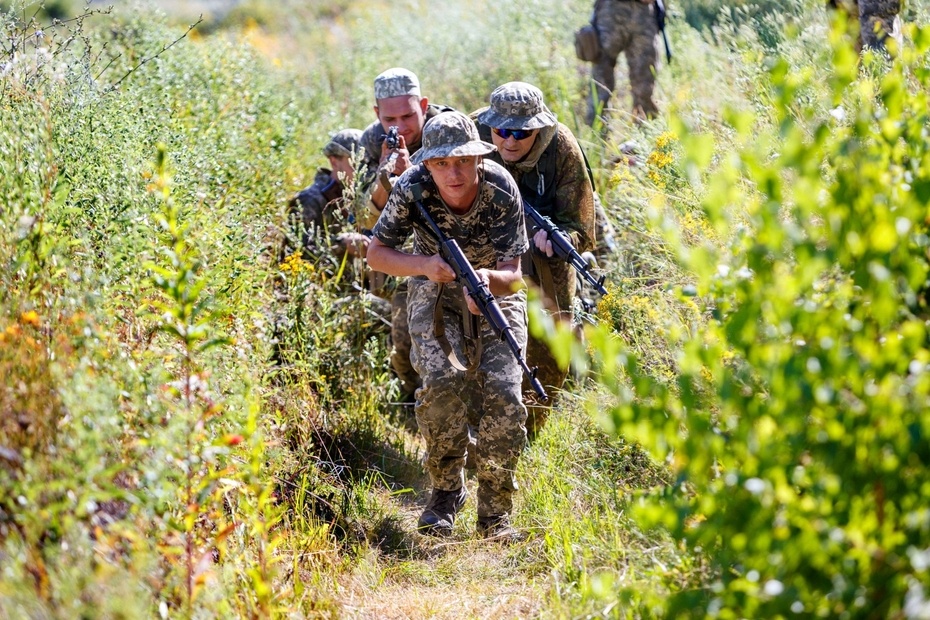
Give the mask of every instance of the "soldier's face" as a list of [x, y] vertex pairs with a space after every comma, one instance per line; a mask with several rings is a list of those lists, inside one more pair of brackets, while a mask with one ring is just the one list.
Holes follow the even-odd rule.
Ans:
[[441, 196], [448, 206], [454, 209], [467, 209], [472, 205], [477, 195], [478, 185], [478, 156], [458, 156], [426, 160], [425, 164], [431, 175]]
[[332, 173], [334, 179], [342, 181], [344, 185], [348, 185], [352, 180], [354, 176], [354, 171], [350, 157], [341, 157], [330, 155], [328, 157]]
[[529, 152], [535, 143], [538, 132], [537, 130], [532, 130], [531, 135], [519, 141], [512, 136], [503, 139], [498, 133], [496, 129], [491, 130], [493, 144], [497, 147], [502, 159], [506, 162], [517, 162], [523, 159]]
[[392, 126], [398, 126], [399, 134], [403, 136], [407, 145], [413, 145], [420, 142], [423, 127], [425, 123], [425, 115], [428, 104], [428, 99], [414, 96], [400, 96], [377, 100], [379, 104], [373, 107], [385, 132]]

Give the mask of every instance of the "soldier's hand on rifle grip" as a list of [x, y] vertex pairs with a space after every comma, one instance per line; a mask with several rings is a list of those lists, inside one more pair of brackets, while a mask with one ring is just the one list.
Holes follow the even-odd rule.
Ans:
[[430, 281], [442, 283], [446, 283], [454, 281], [456, 277], [454, 271], [442, 257], [437, 254], [428, 257], [424, 257], [423, 268], [423, 273]]
[[545, 230], [540, 229], [533, 235], [533, 242], [539, 253], [551, 258], [554, 254], [552, 243], [549, 239], [548, 235]]

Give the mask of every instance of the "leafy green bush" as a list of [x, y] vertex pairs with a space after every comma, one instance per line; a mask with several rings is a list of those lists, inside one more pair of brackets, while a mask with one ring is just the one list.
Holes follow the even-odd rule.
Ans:
[[[681, 589], [657, 604], [670, 616], [771, 617], [792, 615], [889, 617], [927, 608], [929, 582], [925, 558], [930, 542], [930, 515], [925, 504], [930, 456], [930, 385], [926, 295], [930, 270], [930, 240], [926, 210], [930, 148], [924, 129], [929, 115], [925, 58], [930, 46], [930, 31], [915, 29], [913, 41], [885, 70], [882, 58], [866, 57], [857, 80], [857, 62], [847, 42], [834, 35], [833, 75], [826, 84], [833, 109], [798, 95], [813, 87], [816, 71], [792, 71], [784, 59], [774, 63], [768, 77], [777, 140], [759, 140], [757, 119], [749, 112], [731, 110], [727, 117], [741, 140], [736, 156], [720, 160], [702, 205], [707, 218], [726, 244], [685, 244], [671, 237], [686, 268], [695, 274], [698, 300], [715, 319], [683, 336], [677, 384], [656, 382], [607, 339], [600, 340], [607, 378], [622, 370], [630, 384], [607, 382], [629, 399], [611, 411], [614, 428], [641, 440], [672, 463], [678, 482], [657, 501], [644, 501], [639, 512], [645, 523], [666, 525], [674, 536], [710, 563], [712, 574], [704, 587]], [[707, 168], [715, 154], [710, 141], [679, 127], [692, 175]], [[712, 407], [698, 394], [715, 393]]]
[[[87, 12], [69, 24], [46, 29], [3, 18], [3, 30], [16, 45], [2, 53], [0, 145], [0, 263], [3, 388], [0, 392], [0, 540], [4, 579], [0, 591], [0, 616], [41, 615], [55, 610], [66, 618], [92, 613], [145, 617], [177, 608], [192, 616], [198, 608], [268, 617], [274, 604], [274, 509], [262, 426], [255, 422], [261, 406], [260, 379], [269, 355], [271, 335], [263, 311], [268, 300], [266, 247], [286, 192], [284, 180], [303, 155], [304, 122], [256, 57], [237, 45], [184, 46], [183, 33], [131, 17], [99, 22], [97, 13]], [[174, 157], [173, 210], [166, 216], [153, 189], [166, 188], [164, 156], [154, 168], [150, 162], [160, 141]], [[200, 333], [226, 333], [236, 340], [221, 351], [203, 347]], [[160, 221], [171, 233], [166, 254], [156, 231]], [[143, 277], [155, 263], [164, 269], [154, 281]]]

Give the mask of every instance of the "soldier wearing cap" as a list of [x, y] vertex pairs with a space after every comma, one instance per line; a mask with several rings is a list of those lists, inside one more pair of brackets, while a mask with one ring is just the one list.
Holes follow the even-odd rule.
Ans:
[[[438, 246], [415, 206], [416, 195], [443, 232], [458, 242], [477, 273], [497, 299], [521, 346], [526, 342], [526, 308], [519, 260], [528, 247], [519, 192], [510, 175], [499, 164], [482, 158], [496, 148], [479, 138], [474, 122], [459, 112], [446, 112], [430, 120], [424, 128], [422, 147], [413, 158], [413, 165], [399, 177], [373, 233], [367, 256], [371, 268], [390, 274], [409, 277], [408, 314], [414, 366], [422, 378], [415, 405], [416, 419], [427, 446], [426, 468], [432, 483], [432, 495], [418, 521], [418, 530], [431, 535], [450, 535], [456, 514], [465, 502], [464, 468], [469, 439], [469, 423], [476, 424], [477, 497], [478, 533], [484, 536], [513, 541], [518, 535], [510, 524], [517, 460], [526, 442], [525, 413], [521, 391], [522, 371], [507, 345], [497, 337], [455, 280], [453, 269], [438, 255]], [[470, 360], [469, 371], [462, 371], [453, 363], [452, 357]], [[399, 250], [410, 234], [414, 235], [412, 253]]]
[[[380, 215], [396, 178], [411, 166], [411, 158], [420, 147], [423, 128], [428, 119], [451, 108], [429, 104], [428, 99], [421, 95], [419, 80], [415, 74], [406, 69], [395, 67], [382, 72], [374, 79], [375, 113], [378, 119], [366, 128], [361, 138], [367, 179], [370, 183], [368, 204], [372, 222]], [[402, 400], [411, 400], [420, 380], [410, 361], [410, 342], [406, 320], [407, 313], [406, 306], [407, 292], [405, 283], [400, 281], [391, 295], [392, 315], [391, 338], [392, 342], [391, 365], [401, 384]], [[398, 126], [399, 148], [392, 151], [384, 141], [391, 126]]]
[[[403, 68], [391, 68], [378, 75], [374, 81], [375, 104], [373, 108], [377, 118], [364, 132], [361, 141], [365, 154], [365, 164], [373, 180], [371, 199], [374, 214], [378, 215], [385, 204], [394, 179], [411, 166], [411, 157], [420, 149], [423, 128], [427, 120], [444, 111], [451, 111], [449, 107], [429, 104], [428, 99], [421, 95], [419, 80], [415, 74]], [[398, 149], [392, 151], [385, 142], [386, 135], [391, 126], [398, 126], [400, 144]]]
[[326, 242], [335, 242], [354, 255], [363, 253], [365, 246], [355, 247], [356, 233], [343, 230], [351, 216], [344, 200], [345, 190], [353, 186], [355, 175], [355, 167], [360, 158], [360, 140], [362, 133], [359, 129], [344, 129], [334, 134], [324, 148], [323, 153], [328, 158], [331, 168], [318, 168], [313, 183], [296, 194], [288, 203], [288, 217], [294, 237], [289, 237], [286, 242], [287, 250], [293, 251], [298, 247], [305, 253], [319, 253], [319, 246], [325, 234]]
[[597, 114], [604, 111], [615, 88], [615, 71], [618, 55], [624, 51], [628, 66], [630, 86], [632, 93], [634, 117], [639, 120], [655, 117], [658, 113], [658, 109], [652, 98], [654, 90], [658, 55], [656, 43], [659, 32], [656, 16], [655, 0], [596, 0], [592, 23], [597, 31], [601, 52], [592, 67], [592, 77], [594, 88], [590, 99], [586, 118], [589, 125], [593, 124]]
[[[559, 122], [543, 101], [543, 94], [537, 87], [523, 82], [510, 82], [497, 87], [490, 96], [490, 105], [474, 113], [481, 137], [493, 142], [498, 151], [489, 157], [502, 164], [514, 177], [523, 199], [565, 231], [579, 253], [593, 250], [595, 243], [595, 197], [590, 173], [583, 152], [569, 128]], [[556, 320], [571, 323], [576, 285], [575, 270], [566, 262], [555, 257], [546, 231], [531, 229], [532, 221], [527, 220], [531, 236], [530, 251], [523, 256], [522, 271], [527, 279], [540, 288], [545, 305]], [[538, 378], [549, 392], [562, 388], [569, 369], [559, 367], [544, 341], [531, 337], [528, 344], [527, 362], [538, 369]], [[532, 389], [525, 385], [525, 398], [529, 406], [527, 429], [531, 438], [542, 428], [551, 406], [537, 404]]]

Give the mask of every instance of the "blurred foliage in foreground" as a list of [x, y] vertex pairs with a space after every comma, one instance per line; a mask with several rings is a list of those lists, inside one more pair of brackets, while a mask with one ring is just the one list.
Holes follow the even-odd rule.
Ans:
[[[660, 494], [643, 498], [638, 511], [644, 523], [663, 527], [709, 562], [712, 576], [703, 587], [682, 589], [656, 605], [673, 617], [925, 617], [930, 609], [930, 506], [930, 357], [927, 296], [930, 267], [930, 142], [926, 130], [930, 115], [929, 28], [912, 28], [908, 47], [894, 51], [894, 61], [869, 53], [859, 66], [848, 45], [837, 39], [826, 85], [819, 82], [813, 69], [790, 70], [787, 60], [775, 61], [765, 76], [776, 134], [762, 141], [755, 130], [760, 119], [745, 110], [728, 110], [725, 117], [736, 134], [737, 149], [722, 153], [710, 136], [678, 126], [691, 181], [708, 185], [701, 208], [722, 243], [682, 244], [677, 226], [665, 227], [684, 267], [696, 276], [696, 285], [681, 292], [711, 319], [681, 334], [675, 382], [660, 382], [641, 371], [632, 357], [612, 351], [609, 336], [599, 341], [605, 380], [628, 399], [610, 413], [616, 431], [638, 439], [668, 461], [678, 481]], [[819, 90], [831, 104], [826, 109], [804, 95]]]

